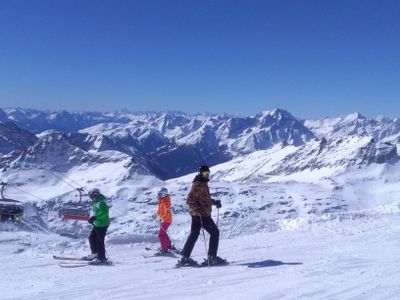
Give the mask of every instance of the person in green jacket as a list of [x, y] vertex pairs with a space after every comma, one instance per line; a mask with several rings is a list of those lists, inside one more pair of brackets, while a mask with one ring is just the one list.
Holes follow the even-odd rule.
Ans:
[[93, 225], [92, 231], [89, 236], [89, 241], [91, 252], [92, 254], [84, 257], [85, 259], [93, 261], [99, 263], [107, 263], [107, 259], [105, 253], [105, 238], [110, 221], [109, 216], [109, 207], [105, 200], [105, 196], [101, 194], [99, 188], [95, 188], [90, 190], [88, 195], [92, 202], [93, 215], [89, 218], [88, 222]]

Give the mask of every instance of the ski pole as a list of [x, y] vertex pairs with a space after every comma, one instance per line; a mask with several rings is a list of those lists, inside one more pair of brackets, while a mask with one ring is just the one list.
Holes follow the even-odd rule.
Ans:
[[[219, 229], [219, 225], [218, 227], [219, 223], [219, 210], [221, 209], [217, 208], [217, 220], [216, 225], [218, 229]], [[218, 238], [221, 238], [221, 231], [219, 230], [220, 231], [220, 237]]]
[[200, 216], [200, 220], [202, 229], [202, 233], [204, 241], [205, 248], [206, 252], [207, 262], [209, 269], [210, 267], [210, 263], [209, 259], [207, 246], [205, 234], [202, 220], [202, 216]]

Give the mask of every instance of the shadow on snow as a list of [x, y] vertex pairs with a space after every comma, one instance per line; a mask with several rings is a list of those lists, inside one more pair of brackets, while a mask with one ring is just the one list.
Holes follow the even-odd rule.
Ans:
[[266, 260], [262, 261], [247, 263], [243, 263], [239, 265], [245, 266], [249, 268], [257, 268], [274, 267], [284, 265], [301, 265], [304, 263], [294, 262], [286, 262], [271, 260]]

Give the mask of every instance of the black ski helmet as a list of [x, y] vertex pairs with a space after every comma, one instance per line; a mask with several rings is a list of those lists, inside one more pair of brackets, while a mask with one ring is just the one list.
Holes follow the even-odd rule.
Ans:
[[100, 190], [98, 188], [94, 188], [90, 190], [88, 194], [90, 198], [91, 199], [93, 200], [94, 199], [100, 194]]
[[203, 165], [199, 167], [199, 173], [206, 172], [210, 172], [210, 170], [208, 166], [207, 165]]

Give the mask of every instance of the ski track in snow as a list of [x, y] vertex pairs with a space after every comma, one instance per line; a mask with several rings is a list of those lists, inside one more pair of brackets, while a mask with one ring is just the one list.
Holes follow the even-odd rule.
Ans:
[[[171, 299], [397, 299], [400, 291], [400, 240], [400, 221], [398, 213], [390, 215], [379, 215], [372, 218], [327, 222], [303, 225], [291, 230], [283, 230], [267, 233], [261, 233], [221, 240], [219, 253], [221, 257], [227, 257], [233, 264], [225, 267], [173, 269], [176, 259], [159, 257], [143, 258], [142, 255], [149, 252], [144, 249], [147, 245], [155, 249], [157, 244], [111, 244], [106, 248], [115, 266], [88, 266], [80, 268], [63, 269], [58, 266], [59, 261], [53, 259], [52, 254], [69, 255], [82, 255], [88, 252], [88, 245], [55, 235], [33, 234], [18, 232], [1, 232], [0, 237], [0, 261], [2, 268], [0, 275], [1, 299], [158, 299], [167, 297]], [[204, 256], [204, 244], [200, 235], [192, 256], [200, 262]], [[178, 246], [182, 246], [183, 240], [178, 240]]]

